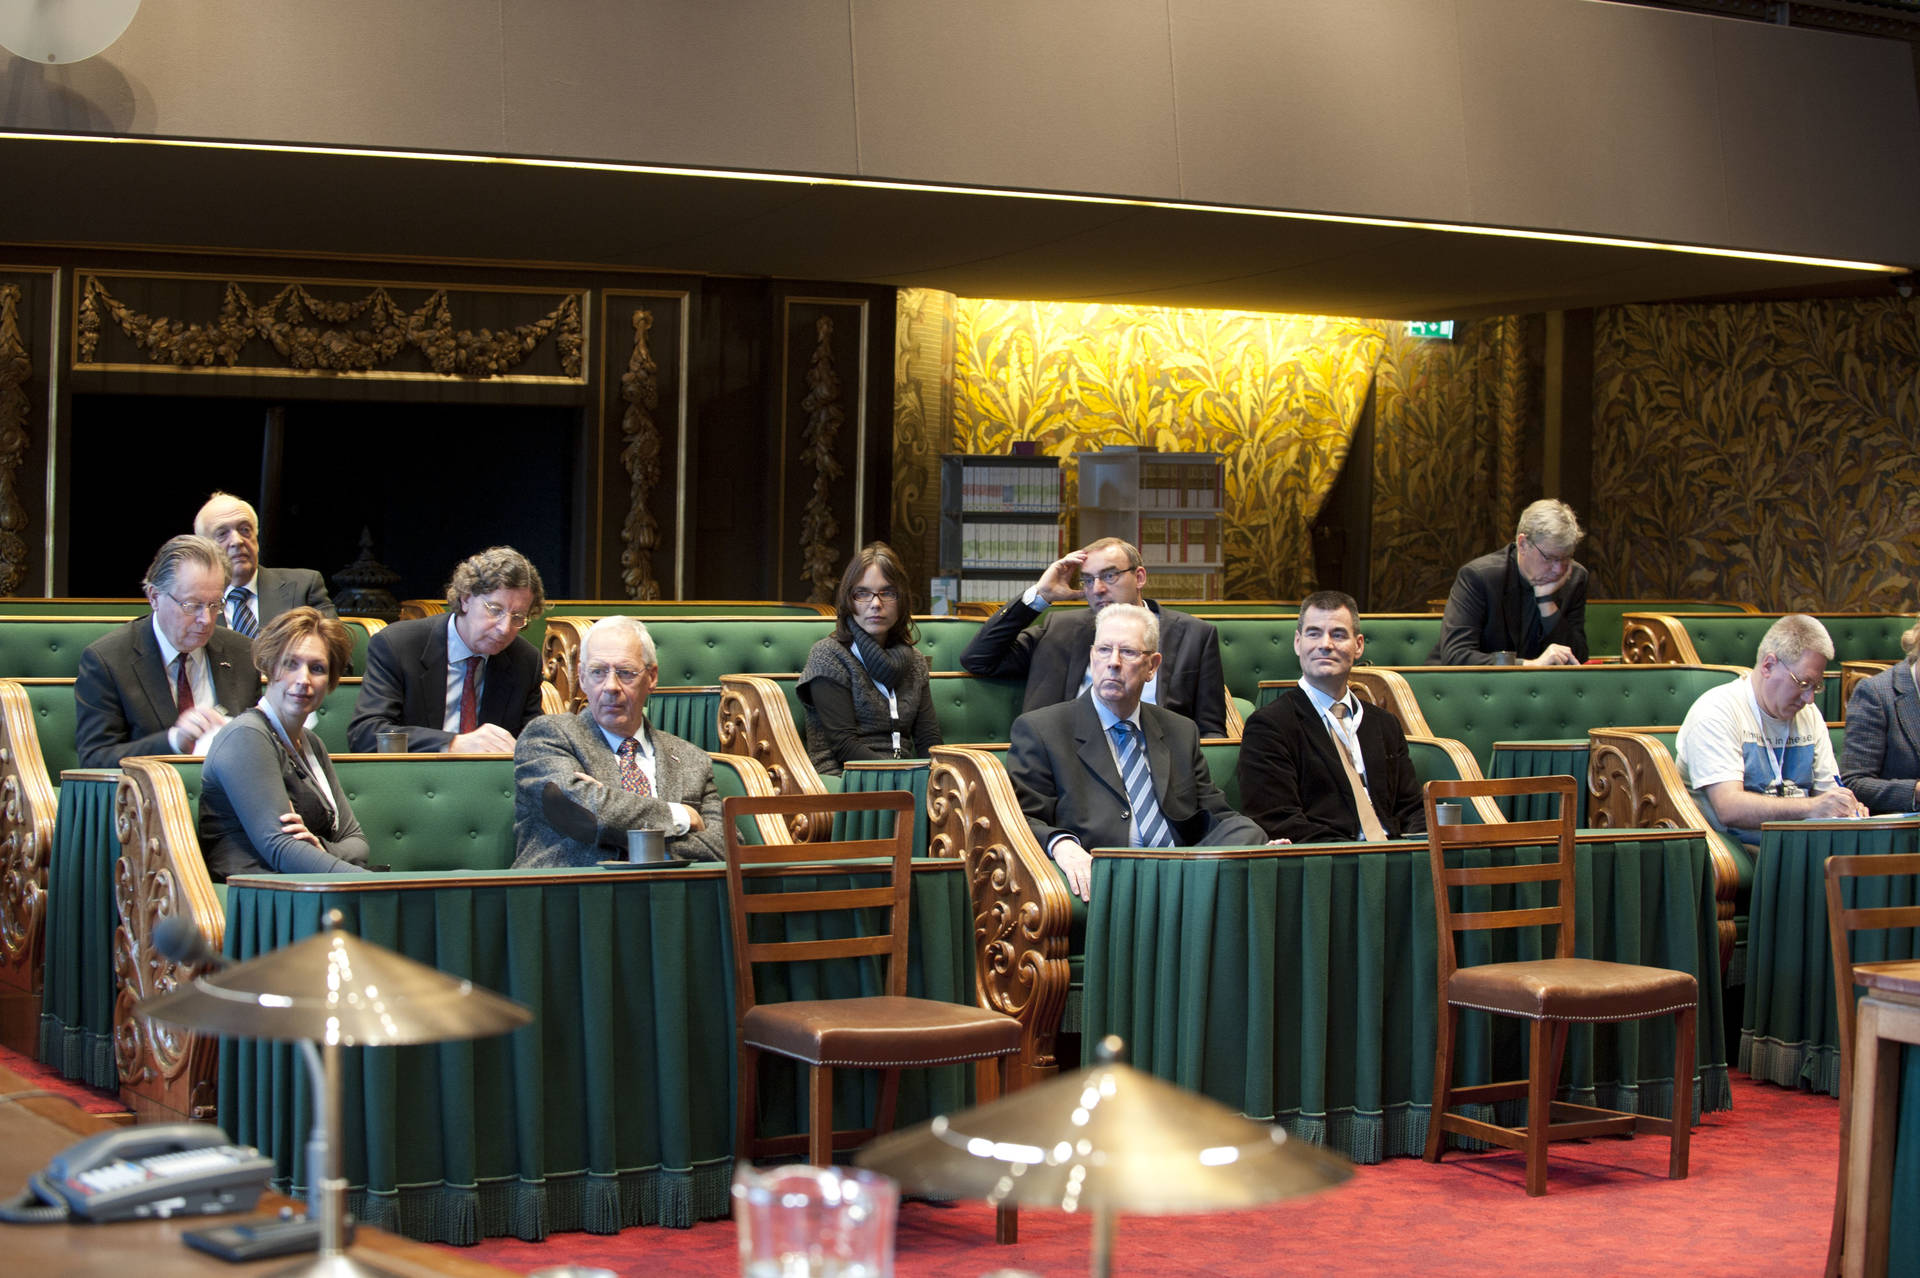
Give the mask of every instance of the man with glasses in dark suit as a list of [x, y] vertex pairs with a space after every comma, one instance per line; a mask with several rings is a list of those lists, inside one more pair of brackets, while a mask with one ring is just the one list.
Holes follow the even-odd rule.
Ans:
[[220, 545], [194, 534], [173, 537], [160, 548], [142, 583], [153, 612], [103, 636], [82, 653], [75, 684], [77, 757], [81, 767], [111, 767], [127, 756], [202, 753], [228, 717], [253, 706], [260, 688], [248, 638], [217, 625], [231, 570]]
[[524, 724], [541, 713], [540, 654], [519, 634], [545, 604], [539, 571], [516, 549], [497, 545], [470, 557], [456, 568], [446, 588], [448, 614], [402, 621], [374, 633], [368, 646], [366, 671], [348, 733], [351, 750], [372, 753], [382, 730], [405, 727], [409, 753], [510, 753]]
[[[1035, 585], [1010, 602], [980, 629], [961, 656], [961, 666], [975, 676], [1026, 679], [1024, 712], [1077, 698], [1093, 681], [1088, 658], [1098, 614], [1110, 604], [1140, 605], [1157, 618], [1162, 663], [1143, 691], [1143, 700], [1193, 720], [1203, 738], [1225, 736], [1226, 697], [1217, 630], [1212, 624], [1144, 598], [1147, 572], [1138, 549], [1119, 538], [1102, 538], [1053, 562]], [[1088, 608], [1052, 613], [1050, 606], [1083, 596]]]

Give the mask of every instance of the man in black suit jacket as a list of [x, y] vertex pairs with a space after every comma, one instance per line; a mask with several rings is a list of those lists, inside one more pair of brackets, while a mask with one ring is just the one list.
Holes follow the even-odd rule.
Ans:
[[[1143, 699], [1195, 721], [1201, 737], [1225, 736], [1225, 692], [1217, 630], [1210, 623], [1143, 598], [1147, 573], [1137, 548], [1118, 538], [1103, 538], [1054, 562], [1035, 585], [1000, 610], [974, 637], [961, 656], [961, 667], [976, 676], [1027, 679], [1023, 710], [1029, 711], [1077, 698], [1091, 681], [1088, 658], [1099, 610], [1111, 604], [1143, 605], [1157, 617], [1163, 661], [1157, 676], [1149, 680]], [[1046, 616], [1040, 626], [1030, 625], [1053, 605], [1085, 593], [1087, 610]], [[1074, 590], [1071, 581], [1077, 569], [1083, 589]]]
[[1514, 542], [1504, 549], [1474, 559], [1460, 569], [1445, 608], [1442, 633], [1428, 659], [1430, 664], [1496, 664], [1503, 653], [1514, 653], [1522, 665], [1581, 664], [1589, 654], [1583, 615], [1588, 594], [1588, 572], [1571, 557], [1584, 533], [1572, 509], [1563, 502], [1545, 498], [1528, 506], [1520, 518]]
[[[1372, 835], [1388, 837], [1426, 833], [1423, 801], [1400, 722], [1386, 709], [1361, 703], [1348, 687], [1349, 672], [1365, 650], [1354, 599], [1340, 591], [1320, 591], [1302, 601], [1293, 645], [1302, 665], [1302, 682], [1250, 716], [1245, 726], [1237, 770], [1244, 809], [1268, 834], [1295, 842], [1359, 841]], [[1350, 733], [1360, 750], [1352, 781], [1341, 756], [1350, 748], [1335, 733]], [[1367, 800], [1378, 829], [1368, 832], [1361, 816], [1356, 784]], [[1343, 717], [1331, 712], [1339, 704]]]
[[194, 533], [217, 543], [228, 556], [231, 572], [221, 623], [251, 637], [276, 616], [299, 606], [313, 606], [331, 618], [338, 615], [319, 573], [310, 569], [278, 569], [259, 566], [259, 517], [250, 503], [225, 492], [215, 491], [194, 518]]
[[367, 666], [347, 737], [356, 752], [375, 751], [379, 730], [407, 727], [410, 752], [511, 752], [524, 723], [540, 714], [540, 655], [518, 634], [545, 604], [539, 571], [522, 555], [510, 547], [492, 547], [469, 558], [457, 567], [447, 586], [448, 615], [403, 621], [374, 633], [368, 647]]
[[216, 625], [228, 577], [228, 560], [218, 545], [198, 536], [182, 535], [163, 544], [142, 583], [153, 610], [149, 617], [136, 619], [98, 639], [82, 653], [75, 685], [77, 757], [81, 767], [112, 767], [126, 756], [191, 753], [232, 715], [253, 706], [260, 688], [248, 640]]
[[[1141, 700], [1141, 692], [1161, 666], [1153, 614], [1140, 606], [1115, 604], [1101, 609], [1089, 658], [1094, 677], [1091, 694], [1022, 714], [1013, 724], [1006, 770], [1036, 839], [1057, 864], [1072, 891], [1085, 900], [1091, 897], [1091, 847], [1248, 845], [1268, 842], [1258, 826], [1236, 811], [1214, 785], [1199, 746], [1199, 735], [1192, 721]], [[1136, 803], [1123, 776], [1122, 759], [1132, 760], [1135, 770], [1143, 752], [1153, 801]]]

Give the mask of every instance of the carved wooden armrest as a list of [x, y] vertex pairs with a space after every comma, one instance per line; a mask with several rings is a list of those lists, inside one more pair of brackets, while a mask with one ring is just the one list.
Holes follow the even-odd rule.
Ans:
[[214, 1121], [218, 1039], [138, 1016], [133, 1009], [143, 1000], [170, 991], [198, 972], [161, 956], [153, 945], [153, 932], [163, 918], [187, 917], [216, 952], [223, 946], [224, 915], [199, 848], [193, 815], [178, 771], [162, 759], [133, 757], [124, 760], [115, 803], [115, 826], [123, 852], [116, 869], [115, 895], [119, 914], [113, 945], [115, 979], [114, 1044], [123, 1097], [138, 1114], [168, 1113], [199, 1121]]
[[1690, 636], [1683, 625], [1673, 616], [1656, 613], [1626, 613], [1622, 620], [1623, 631], [1621, 655], [1624, 662], [1632, 664], [1654, 664], [1665, 663], [1700, 664]]
[[[722, 752], [751, 758], [763, 765], [779, 795], [828, 793], [812, 762], [781, 686], [776, 681], [759, 675], [722, 675], [719, 714], [719, 739]], [[800, 813], [788, 821], [796, 842], [831, 838], [831, 814]]]
[[0, 984], [11, 995], [39, 992], [43, 979], [48, 870], [57, 808], [57, 800], [40, 751], [32, 706], [23, 688], [10, 681], [0, 680]]
[[[1462, 780], [1485, 780], [1480, 765], [1467, 747], [1457, 739], [1410, 734], [1406, 736], [1409, 744], [1420, 743], [1441, 750], [1452, 763], [1457, 777]], [[1480, 824], [1498, 824], [1506, 822], [1507, 818], [1496, 799], [1485, 795], [1474, 795], [1471, 799]]]
[[1859, 683], [1887, 669], [1895, 663], [1890, 660], [1847, 660], [1840, 663], [1842, 683], [1841, 709], [1842, 719]]
[[1418, 700], [1404, 676], [1397, 671], [1378, 667], [1355, 667], [1350, 674], [1350, 683], [1359, 697], [1368, 703], [1386, 708], [1399, 720], [1405, 733], [1410, 736], [1432, 737], [1436, 735], [1426, 721]]
[[585, 705], [584, 694], [577, 685], [578, 654], [586, 630], [597, 618], [585, 617], [553, 617], [546, 620], [542, 645], [542, 678], [553, 686], [561, 700], [564, 713], [574, 713]]
[[1058, 1072], [1054, 1048], [1069, 985], [1068, 940], [1071, 907], [1067, 889], [1030, 830], [998, 754], [971, 746], [934, 747], [928, 786], [929, 833], [932, 855], [965, 858], [973, 910], [976, 1001], [980, 1007], [1010, 1015], [1021, 1023], [1023, 1086]]
[[540, 694], [542, 714], [565, 714], [570, 712], [565, 695], [561, 693], [551, 681], [542, 679]]
[[1696, 831], [1705, 836], [1714, 871], [1716, 909], [1723, 968], [1731, 959], [1734, 942], [1738, 868], [1679, 774], [1674, 758], [1662, 740], [1646, 732], [1622, 728], [1596, 728], [1589, 731], [1588, 821], [1595, 828], [1675, 828]]

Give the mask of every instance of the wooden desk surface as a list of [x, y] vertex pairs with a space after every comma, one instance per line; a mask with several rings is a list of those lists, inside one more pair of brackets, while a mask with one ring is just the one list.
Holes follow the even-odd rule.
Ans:
[[1920, 998], [1920, 960], [1899, 960], [1855, 965], [1855, 978], [1857, 983], [1880, 994], [1911, 998]]
[[[9, 1272], [50, 1276], [113, 1273], [139, 1274], [141, 1278], [170, 1278], [174, 1275], [267, 1274], [296, 1262], [298, 1256], [284, 1256], [232, 1266], [186, 1246], [182, 1233], [237, 1219], [230, 1216], [192, 1216], [170, 1221], [40, 1225], [0, 1224], [0, 1253]], [[12, 1196], [57, 1153], [83, 1137], [114, 1126], [60, 1099], [49, 1097], [0, 1104], [0, 1195]], [[350, 1251], [394, 1273], [413, 1276], [450, 1275], [454, 1278], [513, 1278], [513, 1272], [462, 1258], [441, 1249], [362, 1226]], [[0, 1066], [0, 1096], [33, 1089], [30, 1083]], [[292, 1201], [271, 1193], [261, 1199], [261, 1214], [269, 1214]]]

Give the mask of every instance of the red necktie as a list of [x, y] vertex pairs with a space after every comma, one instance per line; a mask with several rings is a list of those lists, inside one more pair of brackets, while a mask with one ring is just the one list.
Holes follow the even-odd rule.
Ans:
[[195, 704], [194, 695], [188, 673], [188, 654], [180, 653], [176, 659], [178, 670], [176, 688], [177, 709], [182, 713], [193, 709]]
[[466, 668], [461, 695], [459, 733], [464, 734], [473, 732], [478, 728], [477, 705], [478, 676], [482, 658], [478, 656], [471, 656], [465, 660]]

